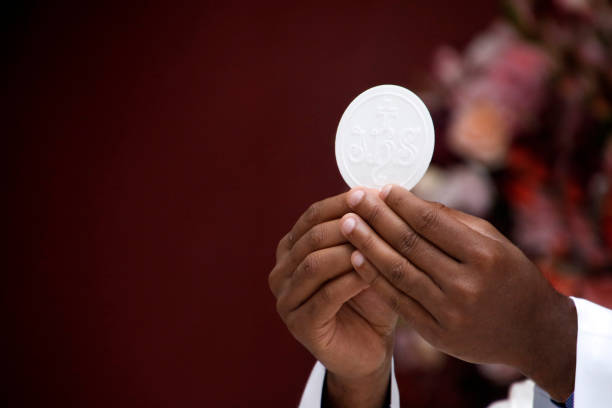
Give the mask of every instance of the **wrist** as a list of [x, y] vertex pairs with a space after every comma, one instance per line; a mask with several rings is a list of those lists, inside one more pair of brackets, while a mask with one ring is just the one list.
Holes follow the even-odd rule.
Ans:
[[568, 297], [553, 291], [547, 307], [543, 308], [537, 313], [540, 317], [536, 319], [536, 324], [532, 331], [532, 342], [521, 371], [547, 392], [556, 401], [563, 402], [573, 393], [574, 387], [576, 362], [577, 314], [573, 301]]
[[325, 385], [327, 392], [327, 400], [324, 402], [326, 407], [330, 407], [337, 408], [341, 407], [370, 408], [382, 408], [390, 388], [391, 372], [391, 360], [389, 359], [380, 367], [371, 373], [366, 375], [358, 376], [344, 376], [328, 371], [326, 375]]

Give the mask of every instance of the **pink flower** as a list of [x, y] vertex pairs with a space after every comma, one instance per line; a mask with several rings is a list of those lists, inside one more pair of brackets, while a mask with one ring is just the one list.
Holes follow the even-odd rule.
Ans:
[[439, 81], [445, 86], [451, 86], [457, 83], [462, 77], [463, 73], [462, 58], [454, 48], [444, 46], [438, 49], [435, 53], [433, 67], [434, 74]]
[[498, 106], [484, 99], [463, 106], [454, 112], [448, 132], [448, 140], [449, 148], [464, 157], [478, 161], [490, 167], [498, 167], [503, 163], [512, 139], [512, 130], [505, 114]]
[[468, 69], [474, 72], [478, 71], [489, 66], [491, 62], [499, 58], [499, 54], [510, 45], [519, 40], [517, 33], [512, 27], [505, 23], [497, 22], [492, 25], [488, 30], [478, 36], [470, 42], [465, 54], [465, 64]]
[[603, 45], [593, 32], [583, 38], [578, 45], [577, 53], [579, 58], [584, 64], [601, 69], [605, 69], [608, 63], [607, 52]]
[[523, 128], [525, 124], [525, 118], [531, 119], [538, 114], [546, 89], [546, 85], [553, 68], [552, 60], [543, 49], [522, 42], [518, 42], [506, 48], [499, 58], [493, 61], [489, 68], [489, 80], [495, 84], [492, 88], [497, 90], [497, 94], [491, 97], [498, 99], [499, 103], [515, 117], [511, 118], [519, 128]]
[[502, 165], [514, 134], [529, 127], [538, 116], [547, 90], [547, 83], [554, 66], [552, 60], [544, 50], [522, 41], [506, 25], [496, 25], [485, 35], [480, 37], [470, 45], [466, 58], [464, 76], [452, 93], [454, 108], [449, 127], [449, 147], [458, 154], [467, 158], [476, 160], [490, 167], [497, 167]]

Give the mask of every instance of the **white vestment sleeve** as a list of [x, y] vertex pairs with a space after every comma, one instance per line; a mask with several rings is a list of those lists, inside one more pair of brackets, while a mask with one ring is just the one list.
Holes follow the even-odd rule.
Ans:
[[[321, 408], [321, 400], [326, 371], [325, 367], [321, 363], [317, 361], [310, 375], [302, 396], [299, 406], [299, 408]], [[399, 408], [399, 392], [396, 379], [394, 373], [394, 363], [392, 360], [391, 377], [391, 408]]]
[[321, 400], [326, 370], [324, 366], [318, 361], [317, 361], [310, 375], [300, 401], [299, 408], [319, 408], [321, 405]]
[[578, 330], [576, 360], [576, 372], [574, 394], [574, 408], [582, 408], [607, 407], [612, 406], [612, 310], [605, 308], [583, 299], [572, 298], [576, 306], [578, 318]]
[[508, 398], [505, 400], [495, 402], [488, 407], [490, 408], [559, 408], [552, 403], [548, 394], [537, 386], [533, 381], [528, 379], [523, 381], [512, 384], [509, 391]]

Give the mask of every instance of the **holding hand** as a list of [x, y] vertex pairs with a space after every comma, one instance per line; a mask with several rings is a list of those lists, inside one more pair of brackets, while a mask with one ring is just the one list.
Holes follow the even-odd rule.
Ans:
[[355, 249], [340, 232], [340, 218], [349, 211], [346, 193], [314, 204], [301, 216], [293, 228], [279, 243], [276, 255], [276, 264], [269, 276], [269, 285], [277, 300], [277, 310], [294, 337], [308, 349], [327, 369], [327, 387], [330, 405], [361, 407], [381, 406], [388, 388], [393, 344], [393, 334], [398, 316], [353, 269], [351, 262], [351, 254]]
[[517, 367], [558, 400], [565, 400], [573, 390], [576, 336], [576, 315], [573, 302], [555, 291], [522, 252], [486, 221], [440, 205], [422, 200], [403, 188], [387, 186], [379, 195], [364, 189], [352, 190], [347, 197], [347, 205], [356, 213], [345, 215], [342, 220], [342, 233], [359, 250], [352, 254], [352, 263], [358, 273], [386, 300], [389, 307], [403, 315], [434, 347], [466, 361], [503, 363]]

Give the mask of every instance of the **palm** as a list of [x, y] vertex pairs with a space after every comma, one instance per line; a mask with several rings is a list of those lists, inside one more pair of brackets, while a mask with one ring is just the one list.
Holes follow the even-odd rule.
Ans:
[[383, 365], [392, 349], [393, 332], [397, 321], [397, 316], [377, 294], [371, 289], [366, 289], [341, 307], [335, 317], [320, 328], [320, 342], [322, 349], [320, 355], [322, 361], [330, 371], [347, 373], [347, 375], [361, 375], [368, 374]]

